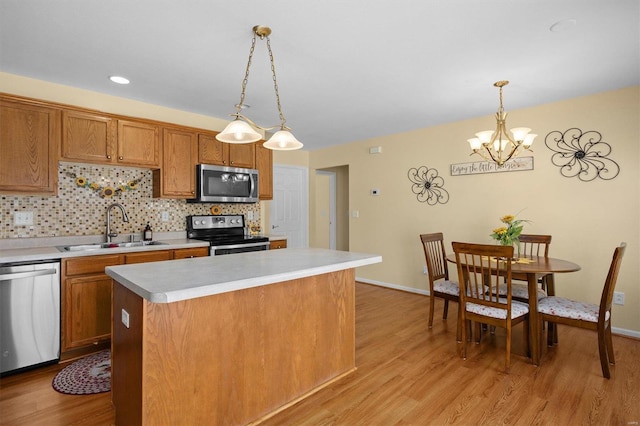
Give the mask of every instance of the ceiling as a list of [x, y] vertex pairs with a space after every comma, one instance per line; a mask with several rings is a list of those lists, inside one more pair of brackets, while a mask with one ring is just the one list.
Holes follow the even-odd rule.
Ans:
[[[225, 119], [239, 101], [254, 25], [269, 25], [283, 113], [295, 136], [310, 150], [492, 114], [498, 109], [498, 93], [494, 81], [511, 80], [504, 90], [504, 107], [508, 111], [640, 84], [640, 2], [636, 0], [322, 0], [236, 0], [232, 1], [176, 0], [0, 0], [0, 71]], [[258, 39], [252, 64], [245, 102], [251, 106], [245, 114], [264, 127], [279, 124], [266, 43]], [[110, 75], [123, 75], [132, 81], [128, 86], [117, 85], [107, 80]], [[549, 30], [557, 22], [560, 31]]]

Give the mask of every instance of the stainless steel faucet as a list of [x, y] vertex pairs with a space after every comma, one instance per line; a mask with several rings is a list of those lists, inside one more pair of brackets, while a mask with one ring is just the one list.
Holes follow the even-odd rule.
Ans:
[[121, 204], [117, 203], [112, 203], [114, 204], [109, 205], [107, 209], [107, 216], [106, 239], [106, 243], [110, 243], [112, 238], [118, 235], [116, 232], [111, 232], [111, 210], [115, 207], [119, 208], [122, 214], [123, 222], [129, 222], [129, 219], [124, 208]]

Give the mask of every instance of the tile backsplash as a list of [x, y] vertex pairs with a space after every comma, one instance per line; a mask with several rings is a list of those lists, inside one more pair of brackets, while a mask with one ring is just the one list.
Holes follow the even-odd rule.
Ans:
[[[219, 206], [222, 214], [246, 214], [253, 210], [254, 221], [246, 221], [250, 225], [259, 225], [260, 211], [260, 203], [250, 204], [191, 204], [183, 200], [152, 198], [152, 172], [148, 169], [125, 167], [117, 167], [60, 162], [58, 173], [58, 196], [30, 196], [0, 195], [0, 239], [99, 235], [104, 234], [106, 227], [106, 210], [109, 205], [115, 202], [122, 204], [129, 218], [129, 223], [123, 222], [119, 209], [112, 210], [112, 228], [121, 235], [142, 232], [148, 221], [154, 232], [186, 231], [186, 216], [196, 214], [210, 214], [211, 206]], [[33, 212], [33, 225], [14, 225], [15, 212]], [[110, 197], [103, 194], [105, 188], [111, 188], [116, 192]]]

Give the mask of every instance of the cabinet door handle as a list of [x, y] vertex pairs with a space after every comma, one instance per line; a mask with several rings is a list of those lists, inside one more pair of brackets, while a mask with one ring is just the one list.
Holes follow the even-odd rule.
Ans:
[[123, 160], [123, 157], [121, 156], [119, 156], [119, 160]]
[[111, 155], [107, 155], [106, 157], [107, 159], [111, 159]]

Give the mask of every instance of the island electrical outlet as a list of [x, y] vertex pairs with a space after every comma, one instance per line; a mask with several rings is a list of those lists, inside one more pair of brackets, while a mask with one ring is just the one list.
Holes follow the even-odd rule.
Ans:
[[129, 328], [129, 318], [130, 320], [129, 313], [124, 309], [122, 309], [121, 312], [121, 320], [123, 324], [124, 324], [126, 328]]

